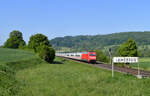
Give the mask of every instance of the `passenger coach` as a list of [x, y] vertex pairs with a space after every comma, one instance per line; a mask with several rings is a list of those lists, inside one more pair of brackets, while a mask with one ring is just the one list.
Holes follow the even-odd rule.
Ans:
[[74, 53], [56, 53], [56, 56], [58, 56], [70, 58], [74, 59], [81, 60], [89, 62], [91, 62], [95, 63], [96, 61], [96, 52], [78, 52]]

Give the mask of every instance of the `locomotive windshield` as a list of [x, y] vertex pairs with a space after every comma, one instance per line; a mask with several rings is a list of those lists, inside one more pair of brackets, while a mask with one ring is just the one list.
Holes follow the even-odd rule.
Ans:
[[90, 56], [97, 56], [94, 54], [90, 54]]

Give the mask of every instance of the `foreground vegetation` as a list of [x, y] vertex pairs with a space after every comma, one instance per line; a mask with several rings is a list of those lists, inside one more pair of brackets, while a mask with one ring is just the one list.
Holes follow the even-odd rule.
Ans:
[[56, 58], [54, 63], [52, 64], [47, 63], [39, 58], [32, 53], [18, 50], [6, 49], [0, 48], [0, 52], [3, 52], [0, 56], [1, 57], [6, 56], [4, 57], [10, 56], [8, 61], [8, 58], [5, 58], [1, 59], [0, 65], [2, 65], [6, 66], [12, 70], [8, 71], [4, 71], [9, 75], [2, 75], [2, 71], [0, 71], [0, 75], [2, 79], [0, 81], [0, 95], [7, 96], [16, 96], [14, 95], [23, 96], [148, 96], [150, 93], [149, 89], [150, 83], [150, 79], [146, 78], [140, 80], [133, 76], [129, 75], [122, 74], [117, 72], [115, 72], [115, 76], [113, 79], [111, 76], [111, 71], [106, 70], [90, 66], [85, 64], [79, 63], [72, 61], [65, 60], [61, 58]]
[[75, 62], [71, 61], [67, 61], [63, 59], [59, 58], [56, 59], [56, 64], [48, 64], [44, 63], [37, 66], [33, 68], [29, 68], [24, 70], [20, 70], [16, 75], [17, 79], [20, 80], [24, 80], [26, 83], [26, 87], [25, 85], [23, 92], [21, 93], [25, 95], [42, 96], [142, 96], [150, 94], [149, 90], [146, 89], [149, 88], [150, 84], [150, 79], [145, 79], [139, 80], [135, 77], [134, 76], [126, 75], [118, 73], [115, 73], [115, 78], [111, 78], [111, 72], [109, 71], [93, 67], [88, 65]]
[[23, 84], [15, 78], [15, 74], [17, 70], [16, 71], [17, 65], [16, 67], [15, 62], [18, 66], [18, 69], [21, 69], [22, 67], [22, 62], [25, 62], [26, 60], [30, 60], [36, 57], [35, 56], [33, 53], [29, 52], [21, 51], [12, 49], [8, 49], [0, 48], [0, 54], [1, 52], [0, 57], [0, 96], [15, 96], [19, 94], [17, 93], [21, 90], [21, 86], [19, 85]]

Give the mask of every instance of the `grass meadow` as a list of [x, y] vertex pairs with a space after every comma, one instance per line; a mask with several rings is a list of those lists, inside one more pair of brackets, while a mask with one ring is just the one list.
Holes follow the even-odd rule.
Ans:
[[[11, 71], [6, 71], [6, 72], [11, 78], [6, 78], [8, 82], [5, 82], [8, 86], [4, 86], [4, 78], [0, 80], [0, 88], [4, 90], [0, 91], [0, 96], [54, 96], [149, 96], [150, 94], [150, 79], [148, 78], [138, 79], [134, 76], [123, 74], [116, 72], [115, 71], [115, 76], [113, 79], [111, 76], [111, 71], [102, 69], [85, 64], [63, 59], [64, 58], [56, 58], [54, 63], [52, 64], [47, 63], [38, 58], [34, 53], [24, 51], [7, 49], [1, 49], [0, 47], [0, 53], [4, 54], [0, 54], [3, 59], [1, 59], [0, 63], [2, 66], [2, 63], [8, 67], [9, 67]], [[10, 80], [14, 80], [13, 84]], [[7, 60], [7, 56], [8, 54], [9, 58]], [[1, 79], [2, 77], [0, 73]], [[10, 74], [8, 73], [13, 72]], [[2, 57], [5, 56], [5, 58]], [[12, 84], [12, 86], [9, 85]]]
[[[141, 69], [145, 70], [150, 71], [150, 58], [139, 58], [139, 63], [140, 69]], [[137, 68], [138, 68], [138, 64], [132, 64], [131, 63], [132, 67]]]

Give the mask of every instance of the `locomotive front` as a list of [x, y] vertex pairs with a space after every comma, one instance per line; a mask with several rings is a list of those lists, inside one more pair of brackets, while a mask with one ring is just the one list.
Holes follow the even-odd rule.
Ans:
[[96, 61], [96, 52], [88, 52], [88, 62], [95, 63]]

